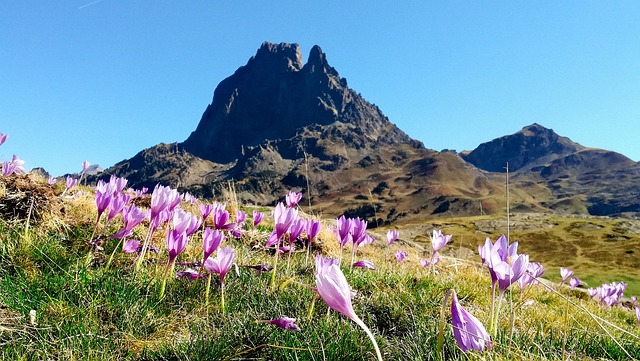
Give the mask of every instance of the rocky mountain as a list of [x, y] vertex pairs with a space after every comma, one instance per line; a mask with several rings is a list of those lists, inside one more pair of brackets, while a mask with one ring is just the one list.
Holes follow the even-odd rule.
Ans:
[[623, 155], [612, 151], [585, 147], [557, 134], [553, 130], [534, 123], [511, 135], [504, 136], [482, 144], [471, 152], [461, 155], [465, 160], [484, 170], [494, 172], [505, 172], [504, 168], [508, 161], [515, 187], [526, 188], [525, 184], [534, 184], [545, 189], [547, 194], [537, 194], [547, 199], [539, 202], [540, 205], [553, 211], [575, 213], [587, 213], [595, 215], [607, 215], [627, 213], [640, 213], [640, 165]]
[[625, 212], [640, 212], [639, 202], [626, 196], [630, 190], [639, 194], [640, 165], [617, 153], [587, 148], [538, 124], [531, 125], [514, 134], [493, 140], [468, 153], [429, 150], [391, 123], [378, 107], [368, 102], [348, 84], [328, 62], [327, 57], [317, 45], [312, 48], [305, 64], [298, 44], [274, 44], [265, 42], [248, 62], [219, 84], [197, 127], [184, 142], [157, 145], [115, 165], [99, 175], [102, 179], [112, 174], [127, 177], [132, 187], [151, 186], [159, 182], [205, 197], [219, 197], [230, 189], [245, 203], [271, 205], [282, 199], [290, 188], [304, 193], [302, 204], [311, 212], [321, 212], [327, 216], [345, 214], [364, 217], [379, 224], [424, 215], [470, 215], [503, 212], [505, 207], [504, 165], [509, 161], [512, 210], [517, 211], [610, 214]]
[[464, 159], [479, 168], [492, 172], [506, 172], [505, 167], [508, 161], [510, 171], [516, 171], [522, 169], [530, 169], [534, 167], [543, 165], [585, 148], [565, 137], [560, 136], [553, 131], [535, 123], [511, 135], [504, 136], [482, 144], [468, 154], [463, 155]]

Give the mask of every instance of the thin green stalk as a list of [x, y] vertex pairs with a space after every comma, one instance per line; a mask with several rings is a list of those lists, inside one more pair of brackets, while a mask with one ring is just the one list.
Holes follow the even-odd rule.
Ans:
[[308, 311], [307, 318], [310, 322], [312, 320], [315, 303], [318, 298], [318, 294], [316, 293], [314, 293], [310, 306]]
[[568, 321], [569, 301], [567, 297], [567, 299], [566, 306], [564, 314], [564, 325], [565, 331], [563, 339], [562, 350], [562, 359], [565, 359], [566, 341], [567, 343], [568, 329], [567, 327]]
[[501, 307], [501, 298], [502, 300], [503, 293], [501, 293], [498, 298], [497, 301], [498, 302], [496, 307], [495, 308], [495, 313], [493, 316], [493, 320], [492, 325], [493, 323], [493, 329], [492, 338], [496, 340], [497, 334], [498, 324], [498, 320]]
[[109, 268], [111, 263], [112, 263], [116, 250], [118, 250], [120, 247], [121, 242], [122, 244], [123, 239], [120, 239], [120, 240], [117, 245], [112, 252], [105, 267], [105, 271], [107, 271]]
[[446, 293], [443, 302], [440, 314], [438, 336], [436, 353], [439, 360], [444, 360], [443, 346], [444, 340], [444, 330], [446, 323], [445, 314], [449, 298], [456, 292], [452, 289], [449, 289]]
[[172, 262], [170, 263], [168, 263], [166, 268], [165, 271], [165, 272], [159, 295], [159, 299], [162, 299], [164, 295], [166, 287], [166, 283], [168, 278], [168, 276], [172, 267]]
[[149, 225], [149, 229], [145, 238], [141, 252], [136, 262], [134, 269], [135, 273], [137, 273], [138, 272], [143, 260], [151, 238], [152, 238], [153, 229], [152, 225]]
[[224, 286], [224, 282], [221, 282], [221, 307], [222, 313], [225, 313], [225, 306], [224, 291], [225, 287]]
[[279, 256], [279, 253], [276, 244], [276, 248], [275, 259], [273, 269], [271, 275], [271, 279], [270, 284], [271, 292], [274, 292], [275, 290], [275, 276], [277, 269], [278, 260]]
[[363, 321], [356, 317], [354, 320], [365, 332], [372, 342], [373, 343], [377, 358], [379, 361], [383, 361], [380, 350], [374, 336], [371, 332], [369, 328], [365, 325]]
[[496, 289], [496, 283], [492, 283], [490, 310], [489, 329], [489, 333], [493, 335], [494, 333], [493, 331], [495, 327], [494, 322], [495, 307]]
[[205, 307], [208, 307], [209, 298], [210, 290], [212, 275], [213, 274], [209, 273], [207, 283], [205, 295]]

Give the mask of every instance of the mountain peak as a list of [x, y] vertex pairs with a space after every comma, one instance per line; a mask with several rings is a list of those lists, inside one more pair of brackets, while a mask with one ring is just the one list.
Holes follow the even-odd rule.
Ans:
[[462, 155], [465, 160], [479, 168], [489, 171], [498, 172], [505, 172], [504, 167], [508, 162], [510, 170], [516, 171], [522, 169], [527, 169], [544, 164], [582, 149], [583, 146], [557, 134], [552, 130], [534, 122], [533, 124], [525, 127], [516, 133], [498, 138], [482, 144], [467, 154]]
[[381, 141], [391, 144], [408, 143], [415, 147], [422, 147], [420, 143], [410, 138], [389, 121], [379, 109], [362, 98], [359, 94], [348, 88], [346, 79], [340, 77], [337, 71], [329, 65], [325, 54], [319, 46], [312, 46], [307, 64], [303, 64], [299, 44], [264, 42], [255, 55], [232, 75], [221, 82], [215, 90], [212, 103], [206, 109], [196, 129], [183, 144], [184, 149], [197, 156], [218, 163], [229, 163], [238, 159], [246, 149], [260, 145], [266, 140], [284, 140], [295, 136], [301, 128], [314, 125], [326, 126], [338, 122], [344, 123], [355, 138], [362, 138], [372, 142]]
[[252, 63], [260, 64], [264, 64], [263, 67], [280, 69], [299, 70], [302, 68], [303, 64], [302, 57], [299, 44], [293, 43], [272, 43], [265, 41], [258, 50], [255, 56], [250, 59], [248, 65]]

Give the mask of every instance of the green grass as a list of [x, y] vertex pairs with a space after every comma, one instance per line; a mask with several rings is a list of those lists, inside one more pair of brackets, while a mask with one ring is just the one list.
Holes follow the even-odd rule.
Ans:
[[[306, 318], [314, 293], [309, 287], [314, 286], [313, 263], [305, 266], [303, 253], [294, 255], [288, 273], [285, 258], [280, 259], [276, 281], [281, 285], [290, 278], [294, 280], [272, 294], [269, 290], [269, 272], [259, 275], [253, 270], [241, 268], [239, 277], [231, 270], [225, 281], [226, 313], [219, 309], [219, 288], [213, 286], [208, 306], [204, 301], [205, 281], [170, 279], [163, 299], [157, 298], [167, 252], [151, 257], [138, 275], [133, 273], [132, 256], [119, 254], [109, 270], [104, 270], [104, 257], [96, 256], [94, 262], [85, 262], [92, 225], [88, 223], [70, 224], [55, 230], [32, 226], [25, 236], [24, 224], [0, 222], [0, 315], [17, 315], [13, 318], [5, 317], [0, 324], [0, 355], [1, 359], [30, 360], [52, 359], [65, 360], [200, 360], [374, 360], [375, 356], [370, 340], [356, 324], [334, 311], [329, 312], [321, 299], [316, 301], [312, 319]], [[418, 251], [406, 245], [393, 245], [410, 252], [409, 260], [401, 263], [383, 261], [382, 242], [367, 248], [359, 259], [372, 258], [380, 270], [344, 269], [345, 276], [356, 293], [353, 300], [355, 310], [375, 335], [385, 360], [436, 360], [438, 317], [445, 292], [454, 287], [463, 306], [485, 323], [488, 318], [490, 279], [486, 270], [474, 263], [445, 259], [437, 266], [438, 274], [431, 274], [417, 265]], [[519, 293], [507, 294], [497, 338], [489, 352], [463, 354], [456, 345], [450, 326], [445, 331], [444, 355], [447, 360], [485, 359], [505, 360], [530, 359], [556, 360], [562, 356], [562, 343], [567, 338], [567, 355], [574, 359], [629, 359], [616, 339], [632, 357], [640, 358], [640, 333], [633, 313], [619, 308], [605, 309], [575, 292], [562, 291], [562, 297], [539, 286], [526, 291], [525, 300], [533, 304], [525, 305], [519, 301]], [[236, 249], [239, 264], [272, 263], [272, 257], [251, 245], [267, 240], [264, 234], [227, 243]], [[281, 316], [296, 317], [302, 332], [290, 332], [256, 321], [277, 318]], [[178, 258], [184, 261], [196, 259], [201, 241], [197, 233], [186, 253]], [[631, 334], [606, 326], [613, 339], [580, 306]], [[325, 252], [336, 256], [333, 238], [327, 232], [320, 243]], [[564, 296], [578, 305], [569, 307], [569, 324], [563, 324], [566, 302]], [[36, 310], [36, 325], [29, 324], [30, 310]], [[105, 254], [109, 255], [116, 241], [105, 244]], [[510, 320], [511, 310], [515, 315], [513, 331]], [[160, 234], [155, 243], [163, 248]]]

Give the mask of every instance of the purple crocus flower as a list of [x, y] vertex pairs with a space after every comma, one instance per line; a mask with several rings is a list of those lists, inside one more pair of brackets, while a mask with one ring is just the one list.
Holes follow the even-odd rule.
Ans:
[[631, 299], [632, 303], [635, 304], [637, 302], [638, 298], [637, 296], [632, 296]]
[[298, 218], [294, 219], [291, 224], [289, 228], [289, 234], [290, 238], [289, 239], [290, 243], [294, 243], [296, 240], [302, 233], [304, 231], [305, 221], [304, 219], [298, 217]]
[[453, 332], [457, 343], [461, 350], [466, 353], [471, 350], [483, 351], [485, 348], [485, 344], [490, 350], [491, 346], [490, 336], [481, 322], [461, 306], [454, 290], [453, 294], [451, 308]]
[[4, 176], [8, 176], [15, 173], [19, 175], [25, 173], [24, 168], [24, 161], [20, 159], [17, 155], [14, 154], [11, 161], [6, 162], [2, 163], [2, 175]]
[[574, 272], [571, 270], [567, 268], [560, 268], [560, 273], [562, 278], [562, 282], [560, 283], [563, 283], [572, 276], [573, 276]]
[[253, 224], [255, 228], [263, 219], [264, 215], [264, 214], [256, 210], [255, 210], [252, 212], [253, 216]]
[[202, 218], [203, 222], [206, 221], [206, 220], [213, 211], [214, 210], [214, 206], [210, 204], [199, 204], [199, 208]]
[[115, 193], [115, 187], [112, 187], [112, 183], [107, 183], [102, 180], [99, 180], [95, 188], [95, 200], [97, 208], [98, 217], [98, 221], [102, 214], [108, 207], [111, 201], [111, 199]]
[[640, 306], [635, 306], [635, 311], [638, 322], [639, 327], [640, 325]]
[[4, 134], [0, 132], [0, 145], [4, 144], [8, 137], [8, 135], [6, 134]]
[[188, 237], [186, 231], [178, 232], [174, 231], [176, 230], [168, 230], [166, 238], [166, 245], [169, 255], [168, 267], [170, 267], [173, 263], [179, 254], [186, 248], [188, 241]]
[[431, 241], [433, 252], [434, 253], [438, 252], [440, 250], [451, 240], [452, 236], [453, 235], [443, 235], [441, 231], [442, 230], [433, 230], [432, 234]]
[[421, 258], [420, 261], [421, 266], [423, 267], [427, 267], [431, 264], [430, 260], [425, 259]]
[[399, 233], [397, 230], [393, 229], [394, 230], [388, 230], [387, 233], [386, 237], [387, 239], [387, 244], [390, 245], [395, 242], [398, 238], [399, 237]]
[[275, 228], [278, 239], [280, 239], [288, 230], [294, 220], [298, 218], [298, 213], [297, 209], [293, 208], [286, 208], [282, 203], [278, 203], [273, 212], [275, 224]]
[[140, 245], [140, 241], [138, 240], [128, 240], [124, 242], [122, 252], [125, 253], [132, 253], [137, 252]]
[[150, 221], [152, 229], [154, 230], [158, 228], [162, 222], [161, 213], [166, 210], [170, 212], [180, 203], [181, 199], [180, 195], [178, 191], [169, 187], [165, 187], [158, 184], [152, 193], [151, 200], [151, 204]]
[[540, 277], [544, 274], [545, 270], [541, 264], [536, 262], [536, 263], [528, 263], [527, 270], [523, 276], [518, 281], [520, 286], [521, 292], [527, 285], [532, 284], [534, 285], [540, 283], [536, 279]]
[[189, 236], [196, 232], [199, 228], [201, 224], [201, 218], [197, 216], [185, 211], [180, 208], [175, 208], [173, 215], [173, 223], [174, 231], [177, 233], [185, 232]]
[[297, 207], [295, 206], [299, 203], [300, 199], [301, 201], [302, 193], [297, 193], [293, 191], [290, 191], [288, 195], [286, 197], [286, 201], [287, 207], [292, 208]]
[[397, 262], [401, 262], [408, 256], [407, 252], [405, 252], [401, 250], [397, 250], [395, 253], [395, 257], [397, 261]]
[[124, 227], [111, 237], [114, 238], [125, 238], [131, 235], [133, 228], [140, 224], [143, 220], [147, 218], [148, 212], [137, 207], [133, 203], [127, 207], [123, 209], [122, 213], [124, 220]]
[[296, 320], [296, 318], [291, 318], [284, 316], [278, 319], [269, 320], [263, 321], [274, 325], [275, 325], [283, 329], [291, 331], [300, 331], [301, 329], [295, 324]]
[[627, 284], [623, 282], [613, 282], [610, 284], [604, 284], [596, 288], [599, 298], [601, 303], [610, 307], [618, 303], [622, 297], [625, 290], [626, 290]]
[[224, 247], [219, 249], [217, 253], [215, 258], [209, 257], [204, 263], [204, 268], [211, 273], [219, 274], [221, 282], [223, 282], [226, 275], [231, 268], [235, 259], [235, 253], [233, 249], [229, 247]]
[[66, 190], [70, 190], [72, 188], [78, 183], [78, 179], [73, 178], [69, 176], [67, 176], [66, 179]]
[[488, 267], [492, 280], [492, 287], [498, 286], [502, 294], [512, 284], [519, 280], [523, 276], [527, 269], [529, 261], [529, 256], [524, 254], [517, 254], [517, 241], [510, 245], [503, 234], [493, 245], [488, 237], [486, 240], [484, 246], [479, 246], [479, 252], [483, 262]]
[[196, 197], [191, 194], [187, 192], [187, 193], [184, 194], [183, 199], [192, 205], [197, 203], [198, 201]]
[[367, 235], [366, 236], [366, 231], [368, 224], [367, 220], [362, 219], [362, 221], [358, 216], [356, 219], [352, 219], [352, 241], [354, 245], [358, 245], [362, 243], [365, 239]]
[[230, 217], [229, 212], [225, 209], [225, 205], [217, 203], [214, 203], [214, 208], [212, 213], [214, 226], [217, 229], [221, 230], [232, 229], [235, 227], [235, 223], [227, 223]]
[[176, 273], [176, 277], [181, 278], [183, 278], [189, 280], [195, 280], [201, 278], [207, 277], [207, 275], [205, 274], [201, 274], [196, 271], [192, 269], [187, 269], [183, 271], [177, 271]]
[[206, 227], [203, 232], [203, 261], [206, 261], [209, 257], [212, 254], [216, 251], [224, 239], [224, 233], [214, 229]]
[[347, 219], [343, 215], [336, 220], [336, 230], [340, 247], [342, 248], [349, 242], [353, 240], [353, 224], [352, 219]]
[[108, 223], [120, 213], [122, 212], [126, 205], [131, 199], [130, 195], [122, 193], [116, 193], [110, 198], [110, 202], [108, 207], [109, 209], [107, 221]]
[[50, 176], [47, 181], [47, 182], [49, 185], [53, 185], [57, 184], [58, 180], [55, 178], [51, 176]]
[[329, 307], [352, 320], [362, 328], [367, 334], [374, 345], [378, 360], [382, 361], [382, 357], [374, 336], [368, 328], [355, 312], [352, 305], [352, 294], [351, 289], [345, 277], [336, 261], [331, 259], [325, 259], [318, 255], [316, 258], [316, 272], [315, 276], [316, 282], [316, 291], [318, 294]]
[[592, 299], [597, 295], [598, 291], [596, 288], [588, 288], [587, 291], [591, 299]]
[[306, 235], [307, 235], [307, 239], [309, 244], [315, 239], [321, 229], [321, 223], [322, 222], [309, 219], [306, 221], [304, 226]]
[[86, 160], [82, 162], [82, 173], [85, 173], [89, 168], [91, 164]]
[[581, 281], [577, 278], [576, 277], [572, 277], [569, 281], [569, 286], [570, 284], [571, 289], [575, 289], [577, 287], [581, 284]]
[[236, 210], [236, 223], [239, 227], [243, 227], [242, 226], [246, 220], [247, 216], [247, 215], [244, 211], [240, 210]]
[[373, 270], [377, 269], [376, 268], [372, 261], [368, 260], [361, 260], [356, 262], [351, 266], [356, 267], [363, 268]]

